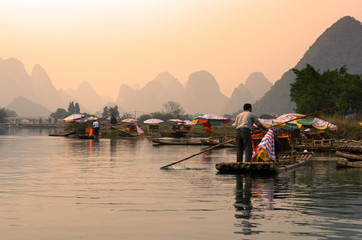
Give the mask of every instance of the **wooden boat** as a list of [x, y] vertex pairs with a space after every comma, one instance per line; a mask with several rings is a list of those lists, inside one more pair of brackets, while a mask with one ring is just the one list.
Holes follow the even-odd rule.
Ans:
[[358, 168], [362, 168], [362, 161], [348, 161], [347, 159], [343, 158], [338, 158], [336, 161], [337, 167], [345, 167]]
[[49, 134], [49, 136], [63, 136], [61, 137], [69, 136], [76, 133], [75, 132], [74, 130], [64, 130], [64, 131], [54, 134]]
[[310, 160], [313, 154], [310, 152], [292, 152], [286, 153], [287, 152], [278, 154], [277, 162], [246, 162], [248, 163], [242, 162], [223, 162], [216, 164], [216, 169], [221, 173], [276, 173], [288, 171], [295, 169], [304, 165]]
[[202, 140], [204, 139], [200, 138], [178, 138], [166, 137], [162, 137], [160, 138], [156, 138], [152, 139], [152, 142], [156, 144], [165, 145], [203, 145]]

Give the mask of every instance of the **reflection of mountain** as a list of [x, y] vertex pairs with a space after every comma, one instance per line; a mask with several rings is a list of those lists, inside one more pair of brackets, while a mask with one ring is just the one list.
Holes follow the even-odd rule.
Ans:
[[[295, 67], [300, 70], [308, 64], [312, 65], [316, 69], [322, 71], [338, 69], [344, 65], [347, 67], [347, 72], [357, 74], [362, 74], [362, 27], [360, 22], [351, 17], [343, 17], [324, 32], [309, 49]], [[254, 105], [254, 110], [257, 114], [268, 113], [273, 113], [279, 115], [285, 113], [292, 112], [295, 105], [290, 99], [290, 84], [295, 81], [295, 74], [290, 70], [284, 74], [280, 80], [276, 82], [272, 88], [265, 94], [263, 98]]]

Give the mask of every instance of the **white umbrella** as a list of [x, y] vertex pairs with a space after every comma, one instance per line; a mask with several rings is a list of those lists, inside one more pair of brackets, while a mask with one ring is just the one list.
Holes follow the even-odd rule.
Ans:
[[150, 118], [152, 119], [148, 119], [143, 122], [143, 123], [150, 124], [157, 124], [165, 122], [164, 121], [160, 119], [154, 118]]
[[181, 123], [184, 121], [180, 119], [169, 119], [168, 121], [170, 122]]
[[73, 114], [63, 119], [63, 121], [68, 122], [72, 122], [80, 119], [84, 117], [84, 115], [80, 114]]
[[136, 119], [128, 118], [126, 119], [124, 119], [120, 122], [123, 123], [134, 123], [138, 121]]
[[194, 121], [188, 120], [184, 120], [182, 123], [182, 124], [187, 125], [194, 125], [197, 123], [192, 122]]

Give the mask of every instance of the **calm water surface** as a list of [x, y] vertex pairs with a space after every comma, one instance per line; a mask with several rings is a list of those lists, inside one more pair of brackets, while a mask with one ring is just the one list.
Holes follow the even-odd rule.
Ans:
[[156, 239], [160, 240], [181, 239], [362, 239], [362, 198], [361, 193], [362, 171], [358, 169], [336, 169], [334, 154], [316, 154], [310, 164], [294, 172], [272, 176], [224, 175], [218, 174], [214, 165], [221, 161], [235, 161], [235, 149], [219, 149], [190, 159], [178, 170], [160, 170], [160, 167], [191, 155], [205, 149], [201, 146], [153, 146], [149, 139], [117, 139], [83, 140], [59, 137], [48, 137], [48, 130], [43, 129], [0, 129], [0, 239], [9, 240], [18, 239]]

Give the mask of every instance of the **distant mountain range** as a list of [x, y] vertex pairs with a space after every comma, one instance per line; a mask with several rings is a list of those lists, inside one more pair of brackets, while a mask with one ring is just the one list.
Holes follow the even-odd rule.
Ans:
[[[23, 64], [17, 59], [11, 58], [9, 59], [0, 59], [0, 106], [16, 111], [21, 116], [43, 116], [60, 108], [67, 109], [71, 101], [79, 103], [82, 112], [87, 112], [91, 113], [102, 112], [104, 106], [118, 106], [120, 112], [142, 111], [148, 113], [162, 111], [162, 105], [170, 101], [176, 101], [184, 107], [186, 113], [192, 114], [203, 113], [232, 114], [241, 110], [245, 102], [253, 103], [253, 110], [258, 114], [266, 113], [279, 115], [284, 113], [293, 112], [294, 104], [290, 100], [290, 84], [296, 80], [291, 68], [274, 85], [259, 72], [253, 73], [246, 79], [245, 84], [241, 84], [235, 88], [230, 99], [222, 94], [218, 83], [212, 74], [206, 71], [193, 72], [183, 86], [176, 77], [167, 72], [162, 72], [142, 88], [121, 84], [117, 99], [113, 101], [108, 97], [100, 96], [88, 82], [82, 82], [76, 90], [68, 89], [64, 91], [55, 89], [45, 70], [38, 64], [34, 66], [30, 75], [26, 72]], [[323, 33], [309, 49], [294, 68], [303, 69], [307, 63], [322, 71], [329, 69], [337, 69], [346, 64], [348, 73], [362, 73], [362, 28], [360, 22], [351, 17], [343, 17]], [[33, 110], [30, 114], [29, 109]]]
[[[170, 101], [175, 101], [181, 104], [187, 113], [195, 114], [198, 113], [230, 113], [241, 108], [243, 99], [234, 94], [230, 99], [221, 93], [219, 85], [214, 77], [208, 71], [200, 71], [191, 74], [187, 82], [183, 85], [173, 76], [167, 72], [160, 73], [157, 77], [148, 83], [142, 88], [135, 88], [122, 83], [117, 99], [114, 103], [109, 97], [103, 97], [98, 94], [90, 84], [86, 82], [82, 82], [76, 90], [68, 89], [64, 91], [55, 89], [49, 77], [43, 68], [38, 64], [34, 66], [30, 76], [26, 72], [23, 64], [17, 59], [11, 58], [0, 61], [0, 101], [9, 109], [17, 112], [18, 116], [46, 116], [60, 108], [67, 109], [71, 101], [79, 103], [81, 111], [91, 113], [102, 112], [104, 106], [112, 106], [117, 105], [120, 112], [129, 112], [138, 111], [146, 113], [156, 112], [162, 110], [162, 105]], [[272, 84], [264, 77], [262, 73], [253, 73], [247, 80], [245, 86], [242, 84], [248, 93], [248, 101], [253, 102], [267, 90]], [[237, 106], [224, 107], [231, 102], [236, 102]], [[260, 81], [260, 77], [264, 78]], [[258, 86], [262, 88], [257, 89]]]
[[[339, 69], [345, 65], [348, 73], [357, 74], [362, 74], [362, 28], [361, 23], [352, 17], [346, 16], [335, 23], [322, 34], [308, 50], [300, 61], [296, 65], [294, 68], [301, 70], [308, 64], [321, 71]], [[280, 80], [276, 82], [273, 86], [254, 106], [253, 110], [256, 114], [269, 113], [279, 115], [285, 113], [294, 112], [295, 104], [290, 99], [290, 84], [295, 81], [295, 75], [291, 69], [284, 74]]]

